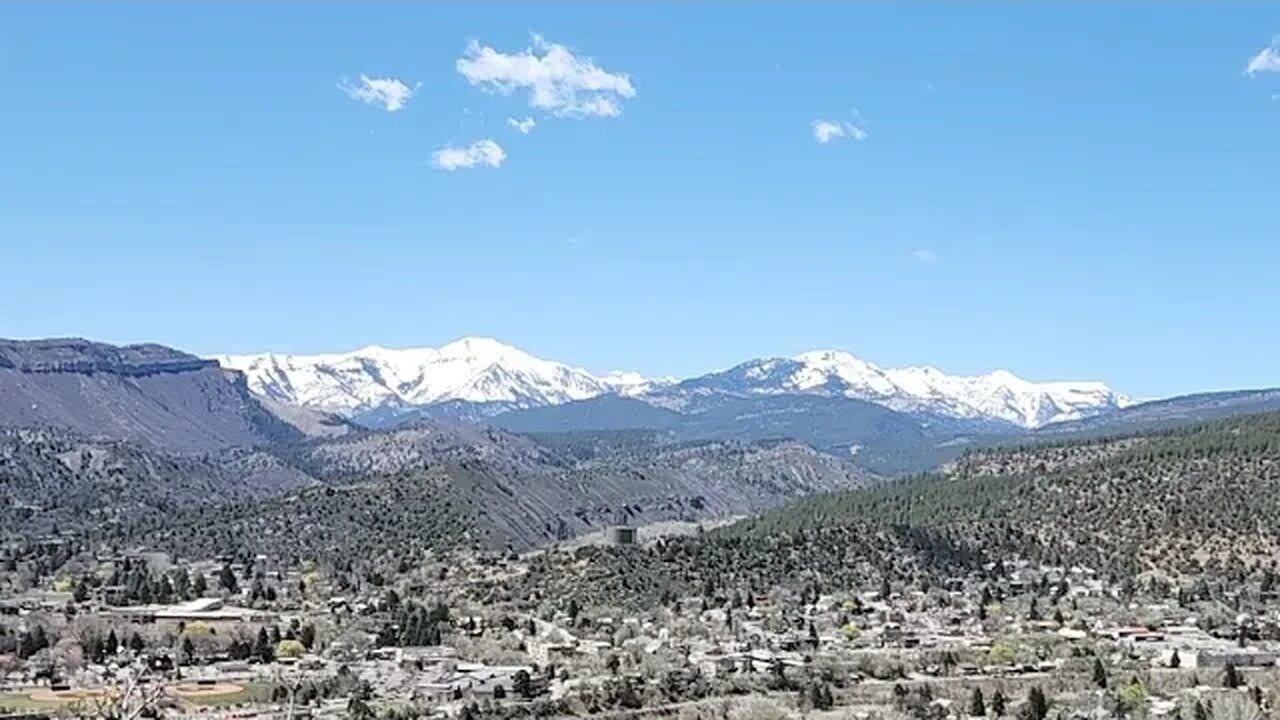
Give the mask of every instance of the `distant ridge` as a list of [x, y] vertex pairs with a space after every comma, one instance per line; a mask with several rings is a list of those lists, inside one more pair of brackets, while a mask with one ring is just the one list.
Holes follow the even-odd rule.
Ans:
[[569, 404], [611, 394], [635, 398], [649, 404], [679, 412], [710, 394], [739, 396], [816, 395], [862, 400], [911, 414], [1028, 429], [1109, 412], [1131, 405], [1131, 400], [1098, 381], [1031, 383], [1003, 370], [972, 377], [948, 375], [931, 367], [884, 369], [839, 350], [806, 352], [793, 358], [765, 358], [746, 361], [732, 368], [678, 382], [619, 372], [597, 375], [567, 364], [545, 360], [490, 338], [463, 338], [439, 348], [389, 349], [375, 345], [348, 353], [294, 355], [270, 353], [218, 356], [221, 365], [247, 373], [252, 391], [279, 401], [339, 414], [373, 426], [391, 426], [401, 418], [421, 416], [485, 418], [516, 410]]
[[1037, 435], [1047, 436], [1064, 435], [1098, 435], [1170, 428], [1193, 423], [1245, 415], [1280, 411], [1280, 388], [1271, 388], [1194, 394], [1136, 404], [1111, 414], [1048, 425], [1038, 430]]
[[22, 341], [18, 340], [0, 339], [0, 367], [31, 373], [52, 373], [56, 372], [87, 373], [103, 372], [129, 377], [138, 377], [166, 372], [184, 372], [217, 366], [216, 361], [204, 359], [155, 344], [117, 346], [75, 338]]

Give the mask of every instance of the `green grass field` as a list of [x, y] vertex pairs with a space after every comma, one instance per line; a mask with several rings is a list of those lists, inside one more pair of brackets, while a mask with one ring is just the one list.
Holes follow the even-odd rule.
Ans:
[[64, 710], [70, 705], [72, 701], [40, 701], [34, 700], [26, 693], [0, 693], [0, 712], [8, 710], [18, 712], [52, 712], [56, 713], [60, 710]]

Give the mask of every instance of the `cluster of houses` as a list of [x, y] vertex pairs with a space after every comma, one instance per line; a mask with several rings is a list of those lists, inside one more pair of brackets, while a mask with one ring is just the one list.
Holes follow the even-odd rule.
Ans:
[[1166, 667], [1173, 666], [1193, 668], [1222, 668], [1228, 665], [1240, 668], [1275, 666], [1280, 655], [1274, 646], [1262, 647], [1256, 644], [1242, 644], [1239, 640], [1213, 636], [1193, 623], [1169, 625], [1156, 629], [1144, 627], [1119, 627], [1102, 630], [1099, 634], [1112, 640], [1134, 653], [1148, 658], [1155, 664]]

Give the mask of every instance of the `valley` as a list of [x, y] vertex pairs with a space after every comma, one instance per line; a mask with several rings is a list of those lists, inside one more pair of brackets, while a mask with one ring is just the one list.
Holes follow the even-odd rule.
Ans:
[[[1086, 717], [1100, 712], [1203, 713], [1270, 706], [1280, 689], [1280, 622], [1272, 608], [1280, 534], [1280, 422], [1273, 390], [1201, 395], [1134, 404], [1108, 391], [1077, 403], [1090, 386], [1041, 388], [1009, 406], [1016, 414], [858, 397], [843, 356], [820, 356], [842, 366], [818, 386], [807, 379], [816, 361], [769, 361], [693, 380], [610, 386], [552, 368], [570, 384], [558, 389], [467, 352], [494, 348], [469, 341], [440, 352], [464, 370], [446, 376], [451, 388], [485, 388], [497, 395], [439, 392], [425, 405], [303, 405], [230, 368], [158, 346], [120, 347], [77, 341], [4, 342], [0, 378], [0, 659], [7, 671], [0, 712], [106, 718], [140, 710], [181, 718], [204, 707], [245, 717], [639, 717], [652, 713], [694, 718], [883, 713], [940, 720], [959, 706], [969, 715]], [[349, 385], [346, 398], [384, 397]]]

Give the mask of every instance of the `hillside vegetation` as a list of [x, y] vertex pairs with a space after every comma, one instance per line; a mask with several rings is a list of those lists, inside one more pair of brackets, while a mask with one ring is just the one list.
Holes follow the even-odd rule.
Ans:
[[698, 537], [666, 540], [644, 550], [594, 550], [589, 572], [551, 556], [544, 560], [529, 581], [535, 591], [655, 597], [672, 588], [722, 587], [761, 588], [776, 584], [864, 585], [881, 581], [933, 582], [970, 571], [997, 572], [1000, 564], [1017, 561], [1090, 568], [1111, 578], [1131, 578], [1154, 571], [1179, 583], [1236, 583], [1258, 579], [1271, 571], [1280, 542], [1280, 414], [1267, 414], [1148, 435], [970, 452], [938, 473], [864, 488], [803, 498], [784, 507]]
[[93, 440], [58, 431], [17, 430], [0, 436], [0, 495], [4, 500], [4, 534], [27, 535], [72, 530], [104, 540], [163, 547], [190, 556], [270, 552], [300, 559], [333, 553], [409, 557], [421, 550], [522, 548], [568, 538], [608, 525], [737, 515], [773, 507], [796, 497], [864, 484], [870, 477], [851, 464], [791, 441], [673, 443], [659, 437], [572, 438], [558, 435], [550, 447], [523, 436], [471, 424], [424, 422], [392, 432], [352, 432], [342, 437], [256, 450], [236, 449], [199, 455], [174, 455], [126, 442]]

